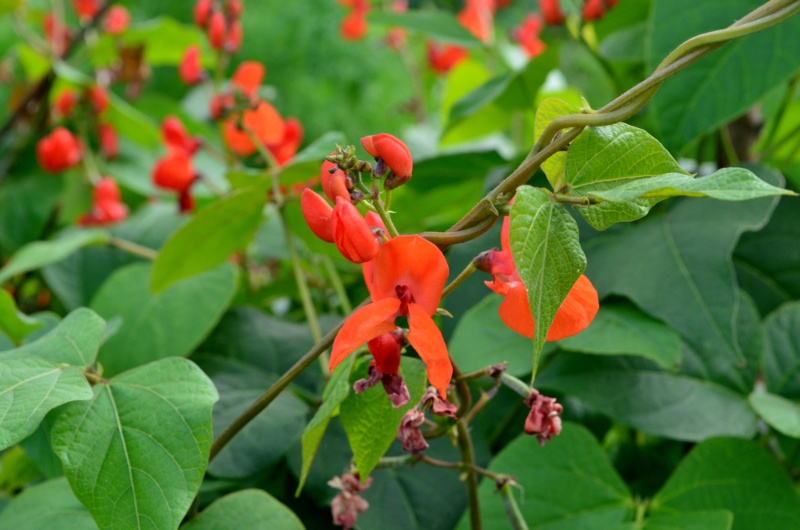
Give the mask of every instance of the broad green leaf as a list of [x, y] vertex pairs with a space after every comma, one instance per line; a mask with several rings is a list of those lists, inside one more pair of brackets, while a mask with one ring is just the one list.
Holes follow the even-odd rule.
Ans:
[[[784, 52], [793, 48], [800, 28], [800, 18], [795, 16], [772, 28], [751, 36], [728, 43], [720, 50], [702, 59], [663, 84], [649, 104], [649, 108], [661, 129], [655, 133], [672, 152], [677, 152], [696, 139], [743, 114], [771, 90], [789, 80], [800, 67], [800, 55]], [[654, 0], [651, 12], [649, 42], [646, 46], [650, 71], [677, 46], [686, 39], [705, 32], [724, 28], [747, 13], [763, 4], [762, 0], [732, 0], [725, 2], [697, 2], [693, 0]]]
[[89, 230], [69, 230], [56, 240], [38, 241], [27, 245], [20, 249], [0, 271], [0, 284], [4, 283], [15, 275], [37, 269], [64, 259], [81, 248], [91, 245], [98, 245], [107, 243], [109, 236], [107, 231], [96, 229]]
[[[669, 173], [685, 174], [678, 164], [656, 139], [643, 130], [622, 123], [608, 126], [586, 128], [569, 147], [566, 162], [566, 179], [571, 194], [581, 197], [586, 197], [595, 193], [609, 190], [637, 180]], [[591, 226], [601, 231], [618, 222], [627, 222], [643, 218], [652, 206], [662, 199], [640, 199], [622, 204], [612, 204], [602, 203], [590, 206], [578, 206], [577, 208]]]
[[598, 58], [582, 43], [575, 39], [568, 39], [563, 44], [560, 52], [559, 69], [565, 76], [570, 86], [576, 86], [589, 103], [594, 107], [599, 107], [611, 101], [619, 91], [613, 79]]
[[3, 250], [3, 254], [8, 254], [16, 251], [24, 245], [36, 240], [40, 237], [57, 202], [63, 186], [63, 179], [54, 176], [37, 173], [21, 176], [8, 176], [0, 189], [0, 246]]
[[648, 316], [630, 304], [602, 304], [598, 313], [589, 327], [578, 335], [563, 340], [558, 343], [560, 348], [577, 352], [604, 355], [635, 355], [648, 358], [666, 369], [676, 369], [681, 359], [680, 336], [667, 325]]
[[[530, 529], [571, 528], [585, 530], [606, 530], [626, 520], [632, 515], [633, 503], [627, 487], [612, 466], [594, 436], [582, 426], [565, 422], [562, 433], [541, 448], [535, 437], [522, 435], [509, 444], [492, 461], [489, 468], [493, 472], [511, 475], [521, 487], [521, 491], [515, 491], [519, 508]], [[494, 480], [483, 480], [478, 490], [483, 528], [507, 528], [508, 524], [501, 497], [497, 495]], [[459, 526], [459, 530], [470, 528], [466, 516]]]
[[533, 373], [535, 378], [539, 358], [549, 329], [559, 308], [586, 267], [586, 259], [580, 244], [577, 224], [565, 209], [551, 200], [549, 194], [541, 189], [524, 186], [518, 189], [511, 213], [510, 241], [515, 264], [528, 292], [528, 298], [535, 324], [533, 343]]
[[72, 403], [60, 409], [52, 419], [51, 441], [54, 450], [62, 462], [65, 474], [76, 496], [89, 511], [101, 528], [139, 529], [150, 528], [177, 529], [202, 482], [212, 440], [211, 409], [218, 396], [212, 383], [200, 369], [186, 359], [172, 358], [158, 361], [129, 371], [94, 387], [94, 399]]
[[744, 397], [719, 384], [685, 375], [665, 372], [652, 363], [636, 357], [612, 357], [575, 354], [562, 354], [537, 381], [538, 386], [577, 397], [599, 411], [621, 422], [649, 433], [679, 440], [698, 441], [715, 436], [728, 435], [751, 437], [756, 433], [756, 417]]
[[19, 530], [41, 530], [47, 528], [62, 530], [97, 530], [98, 526], [87, 511], [76, 498], [65, 478], [58, 478], [27, 488], [8, 505], [4, 510], [0, 511], [0, 528], [5, 528]]
[[764, 354], [764, 376], [767, 388], [772, 393], [796, 400], [800, 398], [800, 342], [800, 302], [792, 302], [782, 306], [779, 310], [770, 315], [765, 322], [767, 344]]
[[742, 168], [725, 168], [703, 178], [696, 178], [683, 174], [669, 173], [654, 177], [636, 180], [605, 191], [596, 191], [587, 195], [606, 201], [621, 203], [642, 199], [672, 197], [676, 196], [705, 197], [730, 201], [739, 201], [778, 195], [796, 195], [791, 191], [773, 186], [759, 179], [749, 170]]
[[0, 332], [3, 333], [17, 345], [30, 333], [34, 330], [42, 326], [42, 324], [34, 319], [18, 311], [16, 304], [12, 296], [6, 290], [0, 290]]
[[114, 375], [130, 368], [167, 357], [188, 355], [203, 339], [218, 321], [232, 299], [236, 286], [236, 272], [231, 266], [226, 264], [203, 274], [177, 283], [157, 295], [151, 294], [148, 289], [151, 271], [151, 264], [137, 263], [119, 269], [105, 282], [93, 300], [90, 307], [107, 320], [118, 316], [123, 321], [122, 328], [101, 347], [98, 359], [103, 366], [105, 375]]
[[[340, 404], [340, 419], [345, 431], [354, 456], [354, 461], [362, 480], [366, 479], [396, 438], [399, 425], [404, 414], [422, 397], [426, 384], [425, 366], [419, 361], [403, 357], [400, 372], [408, 388], [411, 398], [408, 404], [395, 410], [380, 384], [359, 394], [352, 393]], [[368, 363], [363, 363], [355, 371], [356, 379], [366, 377], [366, 367]]]
[[161, 145], [161, 137], [159, 127], [151, 117], [138, 110], [126, 101], [112, 94], [110, 100], [110, 105], [104, 116], [117, 130], [120, 135], [142, 147], [153, 149]]
[[[125, 265], [143, 261], [143, 259], [109, 246], [84, 248], [65, 259], [47, 266], [43, 270], [43, 275], [49, 287], [67, 308], [72, 309], [88, 305], [101, 286], [115, 270]], [[109, 229], [111, 235], [153, 249], [159, 248], [173, 231], [185, 221], [184, 217], [178, 213], [174, 205], [159, 203], [142, 207], [126, 221]]]
[[350, 374], [356, 358], [355, 354], [337, 366], [326, 386], [322, 396], [323, 402], [305, 428], [302, 435], [302, 466], [299, 479], [299, 483], [295, 494], [299, 496], [330, 421], [336, 414], [340, 405], [348, 396], [350, 392]]
[[22, 0], [0, 0], [0, 16], [5, 16], [13, 12], [18, 9], [21, 4]]
[[733, 513], [733, 530], [783, 530], [800, 527], [800, 506], [791, 480], [777, 462], [761, 447], [750, 441], [726, 438], [706, 441], [696, 447], [681, 463], [672, 476], [653, 500], [651, 507], [653, 514], [678, 512], [689, 513], [699, 510], [713, 510], [724, 509]]
[[177, 230], [163, 246], [154, 262], [150, 286], [153, 293], [160, 293], [176, 282], [207, 271], [225, 262], [234, 252], [243, 248], [251, 241], [262, 218], [262, 213], [266, 200], [266, 195], [261, 189], [248, 189], [236, 192], [201, 210], [187, 223]]
[[614, 233], [593, 238], [585, 246], [589, 264], [587, 275], [594, 283], [601, 297], [613, 293], [627, 297], [648, 314], [664, 321], [681, 334], [691, 348], [684, 352], [682, 372], [713, 380], [747, 395], [752, 388], [760, 352], [757, 335], [761, 333], [757, 315], [749, 303], [741, 302], [730, 257], [737, 240], [744, 231], [757, 229], [765, 223], [772, 211], [775, 200], [766, 198], [740, 203], [685, 200], [675, 203], [665, 214], [650, 218], [636, 225], [622, 227]]
[[[710, 510], [708, 511], [694, 511], [686, 513], [671, 514], [671, 513], [658, 514], [647, 518], [644, 523], [643, 530], [731, 530], [734, 518], [732, 513], [727, 510]], [[632, 529], [637, 527], [632, 525]]]
[[[559, 99], [553, 98], [547, 98], [539, 106], [536, 113], [534, 128], [534, 134], [537, 142], [547, 126], [555, 119], [567, 115], [581, 113], [581, 109], [573, 106]], [[565, 172], [567, 156], [567, 152], [558, 152], [543, 162], [541, 166], [554, 190], [558, 190], [565, 184]]]
[[755, 392], [749, 396], [750, 403], [759, 415], [763, 418], [765, 422], [778, 431], [788, 436], [795, 438], [800, 438], [800, 407], [794, 402], [782, 397], [772, 394], [764, 392]]
[[89, 309], [82, 308], [72, 312], [59, 322], [56, 327], [40, 338], [14, 351], [13, 355], [20, 357], [35, 357], [46, 360], [59, 365], [66, 364], [76, 367], [84, 368], [92, 365], [95, 361], [106, 327], [105, 321]]
[[[465, 312], [459, 321], [448, 344], [448, 351], [463, 372], [468, 373], [488, 367], [492, 363], [508, 362], [507, 372], [520, 378], [532, 372], [530, 340], [507, 327], [499, 317], [498, 310], [504, 298], [495, 294], [491, 294]], [[546, 354], [555, 349], [547, 343], [543, 352]]]
[[647, 35], [647, 27], [645, 23], [639, 23], [624, 28], [611, 34], [600, 42], [598, 53], [607, 60], [616, 61], [645, 62], [645, 42]]
[[214, 502], [186, 525], [182, 526], [182, 530], [207, 530], [246, 529], [304, 530], [304, 526], [298, 517], [286, 506], [264, 491], [255, 489], [244, 489], [228, 495]]
[[369, 21], [381, 25], [404, 28], [421, 34], [438, 41], [451, 43], [467, 47], [476, 47], [481, 45], [480, 41], [460, 24], [453, 15], [441, 10], [414, 10], [401, 14], [382, 12], [375, 12], [369, 16]]
[[20, 441], [32, 433], [50, 410], [72, 401], [91, 399], [91, 389], [79, 368], [59, 364], [35, 357], [19, 356], [13, 351], [0, 354], [0, 449], [4, 449]]

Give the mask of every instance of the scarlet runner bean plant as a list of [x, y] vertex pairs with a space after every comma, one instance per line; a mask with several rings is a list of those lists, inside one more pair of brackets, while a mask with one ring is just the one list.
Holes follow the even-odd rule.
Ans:
[[249, 2], [220, 0], [179, 3], [32, 0], [1, 6], [3, 123], [0, 134], [0, 529], [381, 528], [621, 528], [786, 529], [800, 526], [798, 332], [798, 113], [797, 0], [708, 2], [654, 0]]

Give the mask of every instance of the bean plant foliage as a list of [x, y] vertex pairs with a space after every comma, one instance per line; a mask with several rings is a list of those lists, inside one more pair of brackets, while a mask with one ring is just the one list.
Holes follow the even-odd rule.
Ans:
[[779, 530], [800, 527], [800, 262], [800, 138], [800, 0], [396, 0], [198, 1], [10, 0], [0, 6], [0, 529], [165, 529], [598, 529]]

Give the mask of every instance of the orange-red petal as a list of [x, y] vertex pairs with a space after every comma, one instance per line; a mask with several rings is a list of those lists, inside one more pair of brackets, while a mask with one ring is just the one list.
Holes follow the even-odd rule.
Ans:
[[344, 257], [350, 261], [358, 264], [373, 260], [379, 250], [379, 244], [374, 234], [364, 218], [352, 203], [342, 198], [337, 198], [331, 219], [331, 230], [334, 242]]
[[376, 301], [354, 312], [346, 321], [334, 340], [330, 360], [329, 370], [333, 371], [337, 365], [360, 346], [377, 337], [395, 330], [394, 319], [400, 307], [400, 300], [395, 298]]
[[365, 137], [361, 139], [362, 146], [371, 155], [376, 158], [381, 158], [397, 177], [406, 181], [411, 176], [413, 168], [413, 161], [409, 149], [401, 140], [394, 136], [386, 133], [383, 133]]
[[334, 209], [318, 194], [307, 188], [303, 192], [301, 199], [301, 210], [308, 225], [312, 232], [323, 241], [330, 243], [334, 242], [331, 227], [331, 217]]
[[440, 331], [425, 308], [412, 302], [409, 306], [409, 327], [408, 340], [417, 352], [422, 360], [426, 363], [428, 379], [437, 390], [442, 398], [446, 399], [446, 393], [452, 377], [453, 370], [446, 345]]
[[241, 63], [232, 77], [231, 82], [241, 90], [247, 97], [251, 97], [259, 90], [265, 74], [265, 68], [260, 62], [254, 61], [246, 61]]
[[499, 308], [499, 314], [501, 319], [509, 328], [518, 333], [529, 338], [533, 338], [534, 332], [534, 320], [531, 313], [527, 295], [527, 290], [523, 284], [519, 283], [510, 288]]
[[579, 333], [589, 326], [599, 310], [599, 304], [597, 291], [585, 275], [581, 275], [570, 291], [566, 299], [559, 309], [547, 335], [546, 341], [557, 341]]

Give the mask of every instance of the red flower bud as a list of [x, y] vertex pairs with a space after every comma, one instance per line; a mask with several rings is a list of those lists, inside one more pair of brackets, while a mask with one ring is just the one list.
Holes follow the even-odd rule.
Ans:
[[367, 22], [365, 16], [365, 12], [357, 9], [355, 9], [348, 14], [342, 21], [340, 27], [340, 35], [346, 40], [354, 41], [359, 40], [366, 35], [368, 28]]
[[53, 104], [53, 108], [58, 116], [63, 118], [68, 116], [71, 114], [78, 102], [78, 97], [74, 90], [66, 89], [57, 96]]
[[439, 74], [445, 74], [462, 61], [468, 57], [468, 50], [459, 46], [453, 45], [443, 45], [430, 41], [427, 47], [427, 55], [430, 68]]
[[161, 127], [162, 138], [167, 148], [172, 152], [179, 152], [188, 155], [193, 155], [200, 147], [202, 143], [200, 140], [194, 138], [188, 133], [180, 119], [175, 116], [168, 116], [163, 121]]
[[190, 157], [186, 153], [175, 151], [158, 161], [153, 168], [152, 179], [155, 185], [161, 188], [173, 190], [179, 192], [183, 192], [189, 189], [195, 179], [195, 175]]
[[331, 229], [334, 241], [339, 251], [345, 258], [354, 263], [362, 263], [372, 260], [378, 252], [380, 246], [378, 241], [364, 218], [352, 203], [342, 198], [337, 198], [331, 219]]
[[199, 0], [195, 3], [193, 15], [195, 24], [199, 27], [204, 28], [207, 26], [213, 5], [213, 0]]
[[47, 13], [43, 20], [43, 28], [46, 39], [57, 56], [62, 56], [65, 52], [71, 39], [69, 28], [65, 25], [63, 21], [57, 18], [51, 13]]
[[109, 9], [103, 20], [103, 29], [108, 33], [112, 35], [118, 35], [124, 32], [128, 27], [130, 23], [130, 15], [128, 11], [124, 6], [116, 5]]
[[243, 30], [242, 25], [238, 20], [231, 22], [226, 38], [224, 46], [226, 51], [230, 53], [235, 53], [240, 49], [243, 39]]
[[604, 13], [604, 6], [602, 0], [587, 0], [583, 8], [582, 13], [584, 20], [589, 21], [593, 21], [598, 20], [603, 17]]
[[243, 5], [241, 0], [228, 0], [225, 7], [228, 17], [233, 20], [237, 20], [241, 17], [243, 10]]
[[547, 25], [560, 25], [564, 23], [565, 17], [560, 9], [559, 0], [540, 0], [540, 11]]
[[245, 96], [252, 98], [258, 91], [265, 75], [265, 68], [260, 62], [254, 61], [244, 61], [239, 66], [231, 79], [232, 85], [240, 89]]
[[184, 83], [190, 86], [194, 85], [202, 81], [205, 77], [205, 73], [201, 65], [200, 56], [200, 50], [198, 46], [193, 45], [188, 47], [184, 52], [179, 67], [179, 76]]
[[301, 198], [301, 209], [305, 219], [310, 229], [317, 237], [326, 242], [331, 243], [334, 241], [332, 233], [331, 220], [333, 213], [332, 207], [318, 194], [309, 189], [304, 189]]
[[77, 165], [81, 161], [82, 151], [81, 146], [79, 142], [70, 131], [62, 127], [58, 127], [49, 135], [41, 139], [37, 145], [37, 159], [40, 166], [45, 170], [51, 173], [56, 173]]
[[102, 0], [73, 0], [73, 7], [81, 19], [93, 18], [99, 11], [102, 4]]
[[96, 115], [99, 115], [105, 112], [109, 106], [110, 98], [106, 89], [99, 85], [94, 85], [87, 90], [87, 97]]
[[223, 14], [219, 11], [214, 11], [211, 15], [208, 25], [207, 32], [207, 36], [212, 47], [217, 50], [221, 50], [225, 44], [227, 36], [227, 25]]
[[110, 124], [105, 123], [98, 125], [98, 135], [100, 148], [105, 158], [111, 160], [117, 158], [119, 151], [119, 145], [117, 133], [114, 127]]
[[338, 169], [332, 174], [329, 170], [337, 167], [335, 164], [326, 160], [321, 166], [320, 175], [320, 179], [323, 190], [325, 194], [331, 201], [335, 203], [338, 196], [346, 200], [350, 200], [350, 194], [346, 185], [346, 176], [344, 172]]
[[404, 143], [396, 137], [389, 134], [383, 133], [365, 137], [361, 139], [361, 143], [365, 150], [379, 162], [382, 161], [391, 169], [394, 174], [392, 179], [387, 179], [384, 185], [386, 189], [393, 189], [405, 183], [411, 178], [413, 163], [411, 155], [408, 149]]
[[103, 177], [96, 185], [93, 194], [93, 206], [91, 212], [85, 215], [79, 219], [78, 223], [83, 226], [102, 226], [116, 223], [126, 219], [128, 212], [128, 208], [122, 201], [120, 192], [116, 183], [111, 177]]

